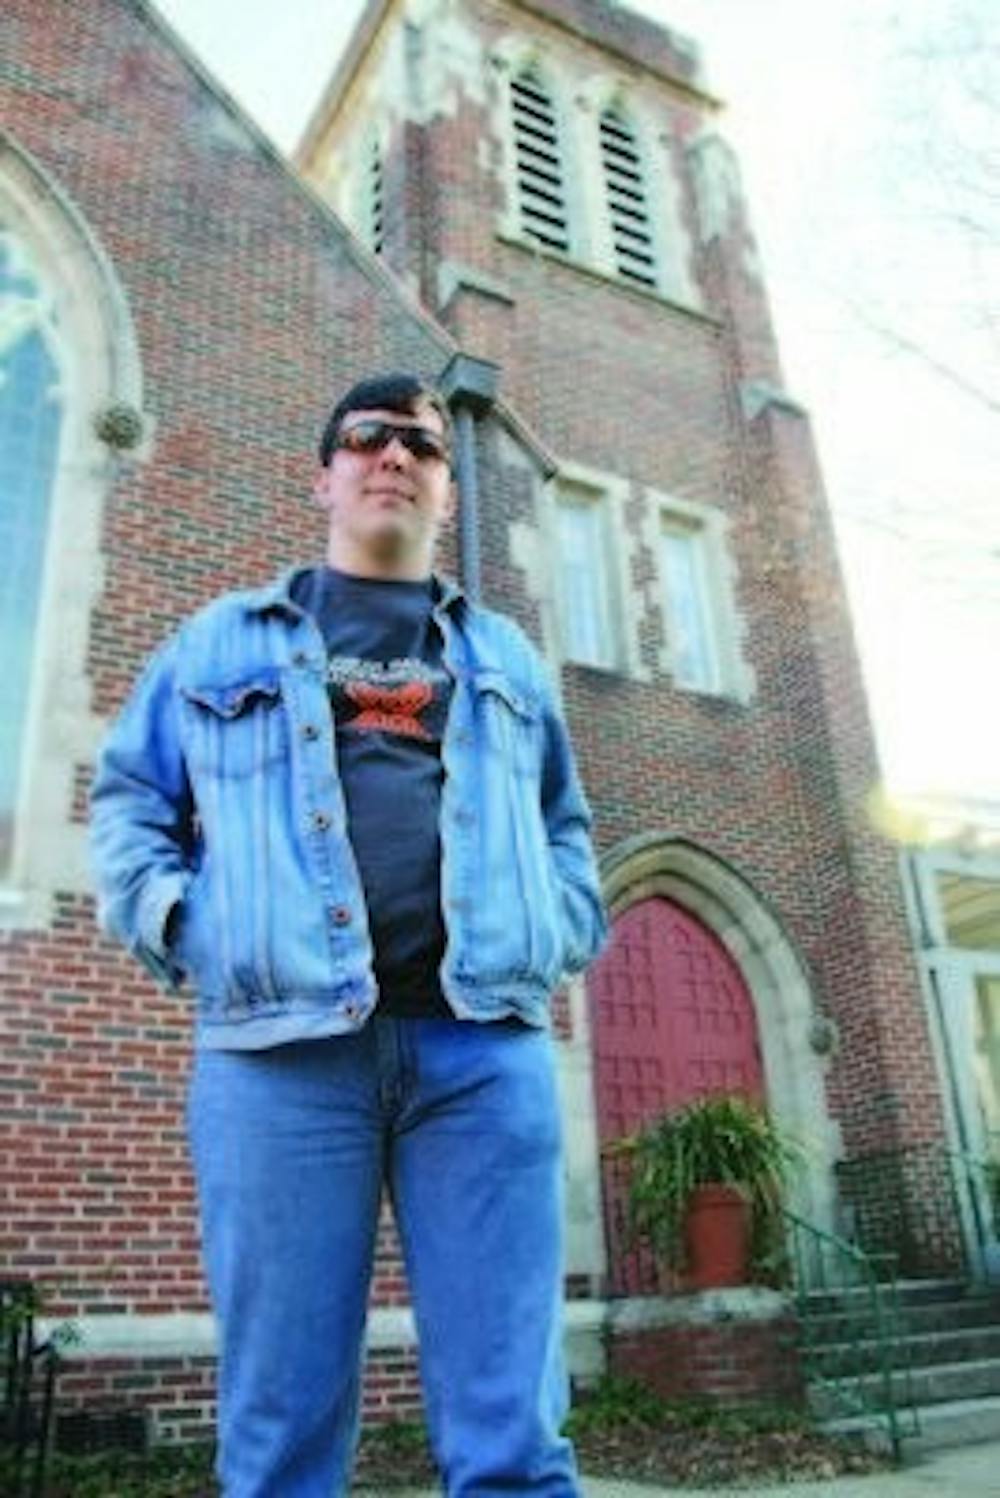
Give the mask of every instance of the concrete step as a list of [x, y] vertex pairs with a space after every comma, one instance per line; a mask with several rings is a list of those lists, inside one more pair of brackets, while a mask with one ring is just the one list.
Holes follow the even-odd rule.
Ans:
[[[947, 1401], [921, 1408], [918, 1412], [919, 1433], [909, 1435], [910, 1425], [904, 1413], [902, 1420], [904, 1448], [907, 1459], [936, 1450], [988, 1441], [1000, 1441], [1000, 1397], [989, 1396], [981, 1398]], [[854, 1416], [823, 1421], [823, 1428], [835, 1434], [857, 1436], [875, 1449], [885, 1449], [888, 1443], [883, 1422], [867, 1417]], [[941, 1498], [949, 1498], [942, 1491]]]
[[[914, 1403], [923, 1412], [925, 1406], [1000, 1396], [1000, 1359], [985, 1359], [912, 1369], [909, 1376], [899, 1370], [891, 1376], [894, 1396], [899, 1405]], [[855, 1379], [849, 1379], [841, 1390], [831, 1389], [812, 1381], [808, 1388], [808, 1403], [819, 1420], [834, 1419], [855, 1411], [845, 1410], [845, 1406], [877, 1404], [882, 1398], [880, 1375], [866, 1373]]]
[[[965, 1327], [1000, 1326], [1000, 1293], [979, 1287], [964, 1287], [951, 1281], [929, 1281], [927, 1294], [909, 1284], [895, 1303], [886, 1295], [882, 1300], [882, 1314], [890, 1324], [917, 1335], [935, 1330], [955, 1330]], [[876, 1304], [868, 1291], [845, 1291], [836, 1303], [831, 1293], [808, 1297], [808, 1321], [811, 1341], [844, 1342], [865, 1335], [876, 1319]]]
[[[890, 1359], [895, 1366], [915, 1368], [975, 1361], [1000, 1360], [1000, 1324], [944, 1330], [893, 1338], [890, 1344]], [[867, 1337], [812, 1347], [808, 1359], [809, 1368], [828, 1378], [841, 1371], [849, 1373], [856, 1369], [877, 1369], [881, 1362], [882, 1352], [879, 1340]]]
[[[992, 1326], [1000, 1327], [1000, 1295], [976, 1295], [954, 1300], [930, 1301], [901, 1307], [898, 1324], [907, 1333], [918, 1335], [933, 1332]], [[821, 1339], [837, 1342], [849, 1339], [854, 1332], [862, 1332], [871, 1325], [872, 1308], [869, 1304], [856, 1306], [855, 1312], [824, 1313], [810, 1318], [811, 1335], [814, 1341]]]
[[[899, 1303], [908, 1308], [940, 1303], [962, 1303], [972, 1298], [987, 1297], [1000, 1299], [1000, 1290], [990, 1291], [960, 1279], [899, 1280], [896, 1286]], [[852, 1313], [853, 1308], [871, 1301], [871, 1291], [868, 1285], [812, 1290], [806, 1298], [815, 1315]]]

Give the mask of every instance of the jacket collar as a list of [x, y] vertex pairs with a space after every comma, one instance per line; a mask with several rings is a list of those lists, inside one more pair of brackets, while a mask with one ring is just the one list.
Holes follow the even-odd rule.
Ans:
[[[291, 586], [294, 579], [308, 569], [302, 565], [287, 569], [269, 583], [259, 588], [247, 591], [244, 595], [244, 608], [251, 613], [263, 613], [274, 610], [297, 614], [299, 611], [291, 596]], [[466, 595], [458, 583], [450, 577], [436, 573], [431, 573], [435, 607], [453, 610], [458, 603], [467, 603]]]

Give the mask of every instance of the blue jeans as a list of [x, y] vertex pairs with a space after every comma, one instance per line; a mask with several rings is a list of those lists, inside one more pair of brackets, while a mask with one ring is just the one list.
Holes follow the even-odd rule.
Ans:
[[562, 1295], [560, 1122], [550, 1035], [521, 1025], [376, 1017], [358, 1033], [252, 1052], [197, 1052], [191, 1086], [188, 1124], [200, 1198], [204, 1258], [220, 1334], [218, 1470], [226, 1498], [333, 1498], [348, 1489], [358, 1429], [360, 1364], [382, 1183], [389, 1188], [405, 1257], [420, 1346], [421, 1377], [431, 1442], [449, 1498], [482, 1498], [495, 1493], [575, 1498], [579, 1491], [571, 1446], [559, 1433], [567, 1404], [561, 1340]]

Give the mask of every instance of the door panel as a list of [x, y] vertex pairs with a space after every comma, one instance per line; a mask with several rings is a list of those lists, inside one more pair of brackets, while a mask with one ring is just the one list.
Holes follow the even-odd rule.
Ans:
[[[764, 1089], [756, 1018], [751, 995], [733, 958], [715, 935], [697, 918], [665, 898], [655, 897], [637, 902], [614, 921], [610, 944], [588, 974], [598, 1127], [601, 1144], [628, 1133], [660, 1113], [704, 1095], [724, 1091], [763, 1101]], [[620, 1291], [657, 1288], [655, 1272], [627, 1250], [624, 1241], [624, 1190], [620, 1174], [610, 1167], [604, 1171], [605, 1208], [612, 1286]]]

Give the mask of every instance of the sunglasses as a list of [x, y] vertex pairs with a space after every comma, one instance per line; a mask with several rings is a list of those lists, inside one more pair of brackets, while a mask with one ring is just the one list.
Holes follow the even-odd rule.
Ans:
[[417, 459], [422, 461], [433, 459], [448, 461], [449, 451], [443, 438], [431, 430], [420, 426], [398, 425], [381, 420], [372, 419], [361, 421], [338, 432], [334, 445], [335, 450], [340, 449], [353, 453], [366, 455], [382, 451], [394, 437]]

